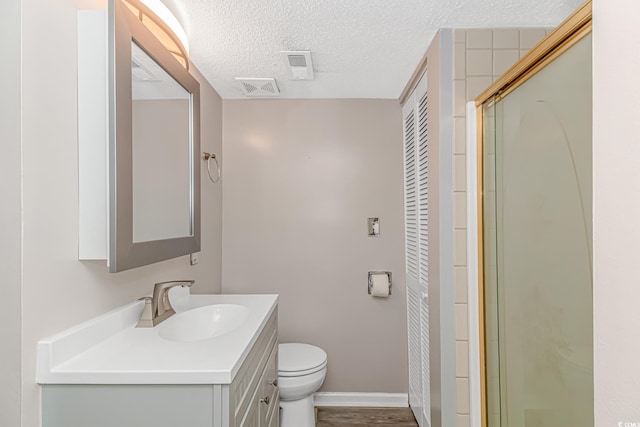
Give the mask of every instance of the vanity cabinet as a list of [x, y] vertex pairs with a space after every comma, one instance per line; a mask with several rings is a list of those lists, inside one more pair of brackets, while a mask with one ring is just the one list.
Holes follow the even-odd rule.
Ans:
[[[277, 318], [272, 317], [264, 330], [271, 329], [272, 333], [262, 333], [253, 349], [243, 364], [240, 371], [228, 388], [229, 410], [229, 421], [222, 424], [226, 426], [240, 427], [269, 426], [277, 426], [279, 421], [279, 392], [277, 386], [278, 371], [277, 366]], [[265, 349], [255, 351], [261, 347]]]
[[235, 424], [230, 424], [239, 427], [252, 427], [256, 426], [275, 427], [279, 426], [279, 394], [277, 386], [277, 345], [272, 352], [259, 380], [257, 386], [254, 391], [251, 387], [246, 388], [249, 393], [253, 390], [253, 396], [249, 399], [246, 409], [242, 406], [236, 406]]
[[[42, 427], [138, 427], [142, 426], [165, 427], [187, 426], [192, 427], [277, 427], [279, 423], [279, 393], [277, 385], [278, 372], [277, 365], [278, 356], [277, 333], [277, 309], [267, 320], [230, 384], [42, 384]], [[198, 346], [185, 347], [185, 351], [198, 351]], [[157, 358], [164, 357], [158, 353]]]

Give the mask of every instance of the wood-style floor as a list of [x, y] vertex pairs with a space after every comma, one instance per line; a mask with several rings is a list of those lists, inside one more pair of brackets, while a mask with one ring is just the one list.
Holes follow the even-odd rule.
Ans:
[[376, 408], [344, 407], [319, 407], [317, 410], [317, 427], [369, 426], [389, 426], [418, 427], [410, 408]]

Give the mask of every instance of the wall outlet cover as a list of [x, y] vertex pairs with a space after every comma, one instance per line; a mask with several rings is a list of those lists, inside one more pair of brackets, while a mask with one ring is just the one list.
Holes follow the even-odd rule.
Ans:
[[198, 264], [199, 256], [199, 251], [198, 253], [194, 253], [190, 254], [190, 265], [193, 266], [197, 265]]

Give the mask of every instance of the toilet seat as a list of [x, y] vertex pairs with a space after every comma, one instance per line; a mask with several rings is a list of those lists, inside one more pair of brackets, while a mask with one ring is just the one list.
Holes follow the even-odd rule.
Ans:
[[327, 364], [327, 355], [325, 351], [313, 345], [297, 343], [285, 343], [279, 345], [279, 376], [286, 377], [294, 377], [308, 375], [318, 372], [325, 368]]

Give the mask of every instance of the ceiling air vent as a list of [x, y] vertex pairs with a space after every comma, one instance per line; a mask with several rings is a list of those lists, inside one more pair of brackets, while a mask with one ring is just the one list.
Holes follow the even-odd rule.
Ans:
[[236, 78], [235, 80], [238, 82], [244, 95], [250, 97], [275, 97], [280, 96], [280, 92], [276, 83], [275, 78]]
[[290, 80], [314, 80], [314, 75], [310, 51], [281, 51]]
[[142, 62], [132, 58], [132, 81], [141, 82], [161, 82], [162, 80], [160, 79], [144, 65], [143, 66]]

